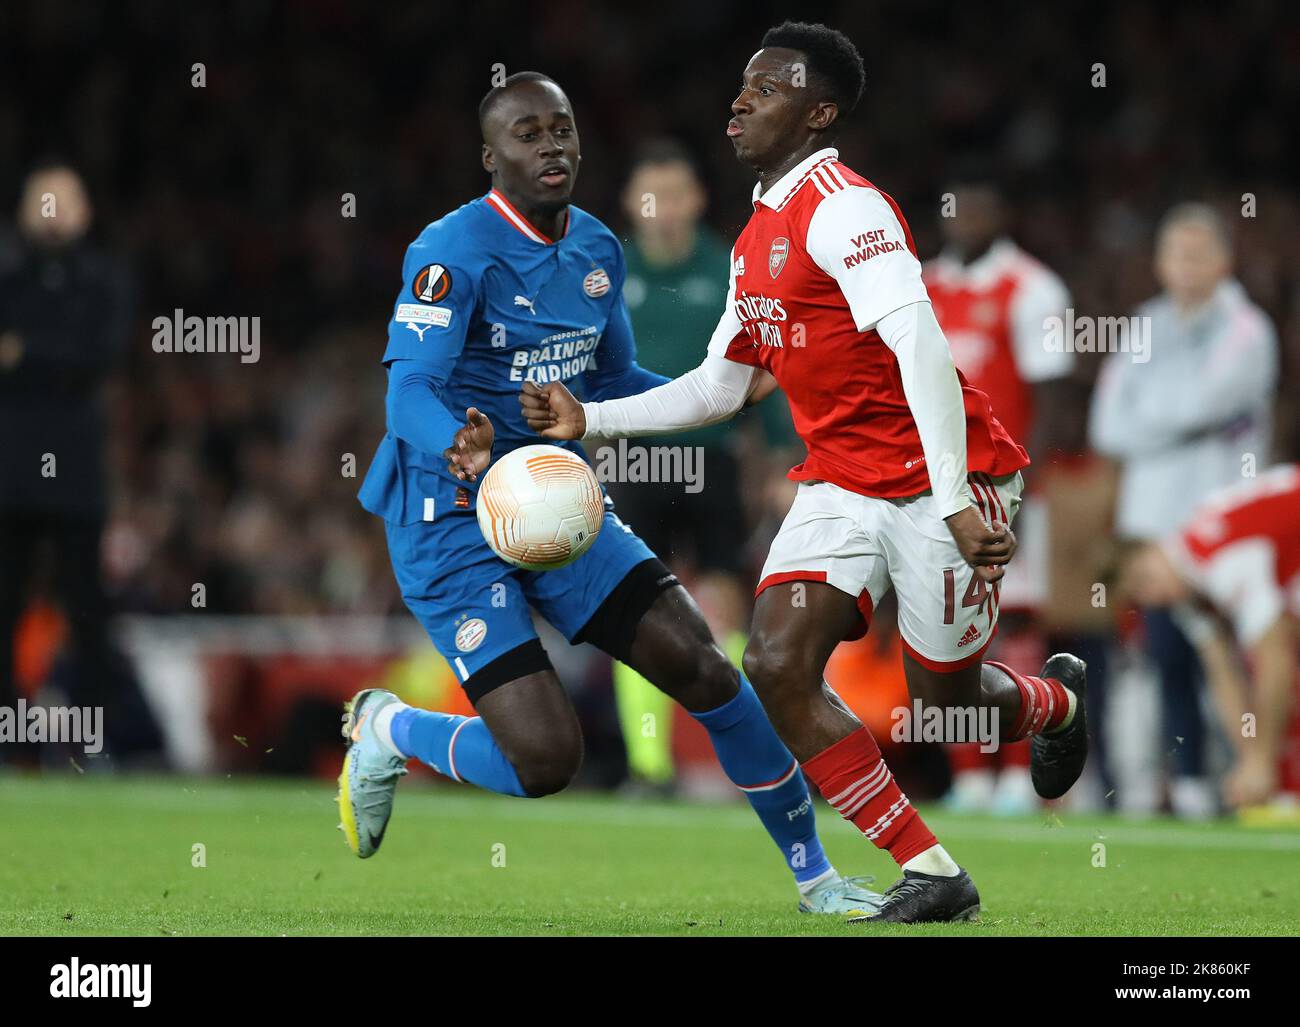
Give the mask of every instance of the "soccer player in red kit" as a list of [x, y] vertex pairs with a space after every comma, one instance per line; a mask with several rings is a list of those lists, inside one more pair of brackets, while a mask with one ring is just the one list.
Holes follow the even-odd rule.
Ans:
[[[1124, 590], [1143, 604], [1166, 606], [1205, 604], [1216, 614], [1214, 629], [1225, 623], [1229, 631], [1197, 632], [1227, 736], [1236, 749], [1236, 764], [1224, 784], [1225, 799], [1233, 807], [1263, 804], [1276, 794], [1295, 693], [1297, 646], [1300, 630], [1300, 464], [1275, 466], [1256, 478], [1214, 494], [1194, 511], [1184, 528], [1161, 542], [1144, 544], [1128, 561]], [[1247, 735], [1241, 730], [1246, 712], [1257, 713], [1255, 733]], [[1250, 674], [1243, 674], [1238, 650], [1245, 658]]]
[[828, 688], [822, 671], [838, 642], [864, 633], [874, 605], [892, 587], [896, 590], [908, 688], [924, 706], [995, 709], [1002, 741], [1032, 736], [1034, 785], [1045, 798], [1063, 795], [1081, 772], [1087, 749], [1083, 663], [1067, 653], [1052, 657], [1038, 678], [980, 659], [997, 623], [997, 583], [1016, 546], [1010, 529], [1028, 457], [993, 416], [987, 396], [967, 386], [956, 370], [928, 301], [909, 231], [894, 201], [840, 162], [830, 142], [863, 91], [862, 59], [848, 37], [824, 26], [788, 22], [768, 32], [746, 68], [727, 131], [739, 159], [758, 173], [753, 216], [733, 247], [729, 301], [701, 366], [668, 384], [620, 400], [581, 404], [561, 385], [526, 386], [519, 399], [531, 427], [551, 439], [667, 433], [729, 418], [764, 384], [766, 371], [786, 393], [808, 459], [789, 473], [800, 488], [762, 571], [744, 666], [778, 732], [828, 802], [903, 868], [874, 919], [904, 923], [968, 919], [980, 909], [972, 878], [943, 849], [895, 782], [871, 734]]

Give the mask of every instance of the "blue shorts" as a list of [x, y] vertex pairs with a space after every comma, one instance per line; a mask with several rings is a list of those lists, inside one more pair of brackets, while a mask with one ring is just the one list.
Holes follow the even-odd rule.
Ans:
[[496, 557], [482, 536], [473, 508], [439, 504], [433, 521], [402, 525], [386, 522], [389, 553], [402, 598], [463, 683], [499, 657], [538, 637], [530, 613], [530, 606], [572, 642], [602, 604], [635, 567], [657, 557], [615, 514], [607, 501], [602, 528], [591, 548], [574, 563], [556, 570], [537, 572], [519, 569]]

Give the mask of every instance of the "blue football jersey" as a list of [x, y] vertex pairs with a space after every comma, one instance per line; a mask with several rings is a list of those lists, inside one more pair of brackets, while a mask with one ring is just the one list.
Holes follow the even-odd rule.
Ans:
[[[621, 244], [603, 222], [570, 205], [564, 235], [553, 242], [540, 234], [494, 189], [427, 226], [406, 251], [401, 290], [394, 305], [383, 362], [394, 374], [394, 362], [407, 361], [426, 374], [447, 416], [438, 422], [438, 451], [429, 453], [394, 435], [391, 408], [386, 432], [358, 495], [363, 506], [391, 523], [406, 524], [425, 518], [431, 476], [454, 482], [441, 455], [471, 405], [485, 412], [495, 426], [494, 461], [517, 447], [542, 441], [524, 422], [517, 396], [526, 380], [541, 385], [559, 380], [586, 401], [633, 395], [668, 380], [636, 365], [634, 340], [623, 296], [625, 266]], [[577, 442], [560, 444], [581, 454]], [[456, 483], [474, 491], [475, 483]]]

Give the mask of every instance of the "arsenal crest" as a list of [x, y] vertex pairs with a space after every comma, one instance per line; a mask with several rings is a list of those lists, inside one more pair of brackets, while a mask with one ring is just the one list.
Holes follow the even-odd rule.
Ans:
[[769, 255], [769, 271], [773, 280], [779, 275], [785, 264], [789, 248], [789, 240], [783, 236], [773, 241]]

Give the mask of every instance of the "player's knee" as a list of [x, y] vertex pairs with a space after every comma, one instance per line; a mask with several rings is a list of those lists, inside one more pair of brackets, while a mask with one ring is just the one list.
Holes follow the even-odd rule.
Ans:
[[537, 798], [558, 793], [568, 786], [576, 775], [577, 766], [566, 761], [552, 759], [525, 764], [516, 768], [525, 795], [530, 798]]
[[698, 713], [714, 710], [732, 700], [739, 692], [739, 676], [735, 667], [722, 651], [713, 643], [699, 647], [694, 657], [692, 669], [679, 686], [675, 697], [689, 712]]
[[536, 798], [554, 794], [561, 791], [571, 783], [580, 768], [582, 759], [582, 748], [580, 739], [548, 748], [547, 751], [523, 754], [515, 759], [514, 766], [521, 785], [527, 797]]
[[743, 656], [742, 665], [747, 676], [761, 697], [774, 697], [780, 694], [783, 687], [798, 683], [805, 674], [806, 658], [797, 647], [786, 642], [760, 632], [751, 636]]

